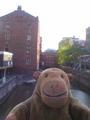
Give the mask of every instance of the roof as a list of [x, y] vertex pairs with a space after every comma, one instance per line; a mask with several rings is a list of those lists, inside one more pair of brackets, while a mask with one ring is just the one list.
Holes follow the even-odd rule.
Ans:
[[28, 13], [21, 9], [20, 5], [17, 9], [17, 10], [14, 11], [3, 16], [0, 16], [0, 20], [1, 19], [5, 18], [6, 20], [6, 16], [9, 20], [11, 18], [12, 20], [12, 16], [13, 16], [20, 17], [18, 16], [23, 17], [21, 16], [26, 17], [28, 16], [33, 18], [37, 20], [35, 21], [39, 21], [38, 16], [36, 16], [36, 17]]
[[41, 55], [55, 55], [57, 53], [55, 52], [42, 52]]
[[0, 51], [0, 55], [1, 54], [13, 55], [13, 53], [4, 51]]

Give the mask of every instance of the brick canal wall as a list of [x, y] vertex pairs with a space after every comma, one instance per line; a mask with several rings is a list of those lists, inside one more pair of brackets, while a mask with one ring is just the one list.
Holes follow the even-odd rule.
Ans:
[[58, 67], [63, 70], [67, 73], [69, 73], [73, 74], [74, 78], [74, 80], [75, 80], [81, 83], [90, 88], [90, 73], [81, 71], [75, 70], [71, 68], [63, 66], [60, 66], [62, 67]]
[[1, 105], [3, 101], [4, 103], [4, 101], [11, 93], [17, 86], [18, 85], [24, 83], [29, 80], [32, 79], [32, 73], [28, 74], [26, 74], [18, 75], [13, 77], [5, 83], [1, 85], [0, 86], [0, 103]]

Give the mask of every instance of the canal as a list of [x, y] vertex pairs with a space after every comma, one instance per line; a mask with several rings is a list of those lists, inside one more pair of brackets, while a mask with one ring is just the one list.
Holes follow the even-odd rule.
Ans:
[[[21, 85], [16, 88], [11, 94], [3, 103], [0, 107], [0, 120], [5, 120], [6, 117], [11, 110], [14, 106], [30, 97], [32, 95], [33, 91], [34, 88], [36, 83], [31, 83], [33, 84], [25, 85]], [[73, 96], [83, 103], [90, 108], [90, 88], [88, 88], [85, 86], [75, 81], [74, 80], [71, 84], [71, 89]]]

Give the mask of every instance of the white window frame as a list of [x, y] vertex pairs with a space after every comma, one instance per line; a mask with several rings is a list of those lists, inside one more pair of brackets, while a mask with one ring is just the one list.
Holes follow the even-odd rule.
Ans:
[[26, 65], [31, 65], [31, 59], [30, 58], [26, 58]]
[[31, 41], [31, 34], [27, 34], [27, 41]]
[[27, 53], [31, 53], [31, 46], [27, 46]]
[[8, 24], [6, 24], [6, 28], [10, 28], [10, 25]]
[[10, 39], [10, 34], [8, 33], [5, 34], [5, 39], [8, 40]]

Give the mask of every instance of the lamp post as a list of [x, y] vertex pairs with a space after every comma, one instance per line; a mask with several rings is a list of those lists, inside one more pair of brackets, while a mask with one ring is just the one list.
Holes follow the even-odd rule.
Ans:
[[7, 66], [4, 67], [4, 72], [3, 83], [7, 82], [6, 81], [6, 74]]

